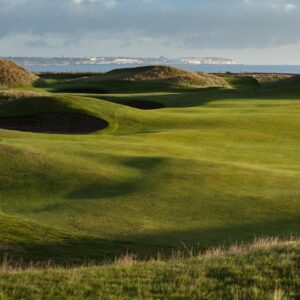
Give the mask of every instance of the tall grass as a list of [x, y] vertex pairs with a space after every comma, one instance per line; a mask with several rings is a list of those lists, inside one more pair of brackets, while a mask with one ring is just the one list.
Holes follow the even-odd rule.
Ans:
[[30, 85], [35, 82], [38, 78], [37, 76], [29, 72], [25, 69], [22, 67], [11, 61], [5, 60], [0, 60], [0, 88], [3, 87], [14, 87]]
[[17, 266], [11, 267], [9, 261], [4, 262], [0, 270], [0, 297], [12, 299], [209, 299], [273, 299], [298, 299], [299, 293], [299, 274], [300, 245], [299, 238], [294, 237], [284, 240], [277, 238], [258, 239], [253, 244], [245, 245], [234, 245], [227, 249], [217, 248], [198, 254], [187, 256], [186, 252], [166, 260], [157, 257], [146, 261], [139, 261], [131, 254], [127, 254], [109, 263], [98, 265], [85, 265], [75, 268], [69, 268], [50, 265], [46, 266], [30, 266], [25, 269]]
[[[107, 266], [132, 266], [139, 263], [168, 262], [172, 263], [179, 262], [183, 262], [207, 259], [227, 258], [236, 256], [249, 255], [252, 253], [258, 253], [271, 250], [293, 246], [300, 246], [300, 237], [296, 235], [285, 238], [279, 237], [267, 237], [255, 238], [252, 243], [238, 242], [228, 246], [220, 246], [214, 247], [204, 250], [200, 250], [196, 248], [187, 249], [187, 248], [174, 249], [168, 254], [162, 251], [156, 252], [158, 253], [145, 259], [141, 258], [140, 259], [138, 254], [128, 250], [123, 254], [112, 259], [109, 259], [96, 263], [96, 261], [87, 263], [82, 263], [80, 267]], [[39, 271], [52, 269], [53, 270], [65, 270], [73, 268], [75, 266], [65, 264], [64, 266], [58, 264], [51, 260], [45, 261], [35, 261], [25, 262], [22, 260], [17, 260], [7, 254], [2, 259], [0, 262], [0, 272], [10, 272]]]
[[25, 91], [19, 90], [21, 91], [15, 90], [6, 90], [4, 91], [0, 91], [0, 105], [3, 104], [10, 102], [12, 102], [19, 99], [26, 98], [39, 97], [45, 95], [45, 93], [39, 92], [29, 91]]

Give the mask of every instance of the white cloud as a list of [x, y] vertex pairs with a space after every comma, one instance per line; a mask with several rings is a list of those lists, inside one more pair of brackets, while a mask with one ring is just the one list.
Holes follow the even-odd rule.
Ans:
[[[138, 49], [142, 53], [153, 51], [167, 47], [171, 49], [186, 49], [186, 51], [200, 51], [205, 48], [214, 49], [238, 49], [276, 47], [300, 42], [300, 27], [298, 26], [300, 17], [300, 4], [295, 0], [213, 0], [207, 1], [199, 0], [53, 0], [0, 0], [0, 50], [2, 54], [7, 43], [2, 39], [10, 37], [11, 52], [14, 51], [13, 40], [20, 41], [19, 34], [29, 37], [22, 43], [29, 49], [27, 53], [32, 53], [34, 44], [39, 49], [46, 49], [47, 44], [61, 46], [59, 53], [66, 53], [65, 47], [72, 44], [69, 49], [76, 49], [77, 53], [86, 53], [85, 43], [81, 43], [84, 36], [88, 40], [87, 47], [97, 42], [97, 51], [108, 53], [115, 51], [125, 51], [123, 45], [129, 45], [126, 49]], [[145, 40], [154, 42], [145, 46], [141, 43]], [[108, 38], [114, 41], [108, 48]]]
[[19, 5], [25, 4], [28, 1], [26, 0], [0, 0], [1, 9], [2, 8], [13, 8]]
[[297, 10], [298, 7], [294, 4], [285, 4], [284, 6], [284, 10], [287, 12], [291, 12]]
[[272, 5], [272, 9], [278, 12], [282, 12], [289, 13], [294, 11], [298, 9], [298, 7], [294, 4], [290, 3], [280, 4], [277, 3]]
[[289, 13], [294, 11], [298, 9], [298, 8], [295, 4], [291, 3], [281, 3], [284, 1], [271, 0], [267, 0], [263, 1], [259, 0], [244, 0], [244, 3], [249, 6], [255, 6], [260, 8], [271, 9], [278, 12], [284, 12]]
[[72, 3], [76, 5], [87, 4], [94, 3], [98, 3], [102, 4], [107, 8], [112, 8], [116, 5], [116, 1], [114, 0], [71, 0]]

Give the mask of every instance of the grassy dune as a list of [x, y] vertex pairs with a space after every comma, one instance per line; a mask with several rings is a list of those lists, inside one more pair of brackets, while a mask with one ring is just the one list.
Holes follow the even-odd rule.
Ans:
[[181, 70], [172, 67], [164, 66], [146, 66], [148, 67], [143, 67], [114, 70], [103, 74], [92, 74], [95, 76], [87, 76], [83, 73], [82, 78], [73, 79], [72, 74], [68, 78], [61, 76], [58, 77], [65, 80], [57, 80], [57, 76], [50, 78], [45, 74], [42, 79], [37, 85], [43, 85], [51, 91], [57, 92], [76, 93], [102, 93], [100, 94], [115, 93], [145, 92], [166, 91], [172, 91], [184, 90], [189, 91], [194, 88], [217, 87], [224, 87], [228, 85], [222, 77], [210, 74], [198, 73]]
[[[0, 119], [56, 113], [65, 113], [95, 117], [107, 121], [108, 127], [89, 134], [51, 134], [13, 130], [0, 129], [0, 254], [28, 261], [52, 261], [61, 265], [103, 261], [130, 251], [142, 258], [153, 256], [159, 251], [168, 256], [175, 249], [192, 248], [202, 250], [222, 244], [228, 245], [235, 241], [250, 241], [259, 236], [288, 236], [299, 233], [300, 205], [300, 84], [299, 77], [285, 78], [263, 85], [251, 76], [223, 76], [226, 86], [203, 88], [172, 86], [160, 82], [153, 91], [146, 91], [153, 83], [145, 89], [144, 82], [106, 82], [109, 91], [116, 91], [115, 95], [94, 93], [103, 89], [97, 78], [102, 75], [80, 77], [43, 74], [33, 88], [17, 88], [0, 94]], [[118, 267], [112, 266], [105, 269], [79, 269], [77, 279], [84, 282], [89, 273], [111, 274]], [[169, 272], [171, 262], [156, 262], [145, 267], [167, 275], [153, 275], [173, 278]], [[35, 276], [45, 276], [45, 285], [58, 271], [28, 272], [23, 277], [35, 282]], [[165, 108], [153, 110], [142, 110], [130, 106], [155, 102]], [[12, 280], [13, 287], [22, 275], [4, 273], [1, 280]], [[273, 285], [263, 291], [257, 290], [258, 295], [274, 296], [277, 287]], [[127, 276], [135, 275], [145, 266], [141, 264], [129, 269]], [[56, 92], [66, 85], [77, 92], [64, 94]], [[74, 272], [61, 270], [59, 274], [68, 281]], [[173, 268], [184, 268], [191, 263], [178, 261]], [[208, 294], [217, 283], [208, 281]], [[207, 279], [199, 279], [194, 286], [202, 286]], [[223, 290], [227, 298], [236, 290]], [[91, 84], [84, 93], [80, 88], [87, 88], [86, 80]], [[21, 297], [23, 291], [16, 290], [16, 296]], [[291, 255], [299, 250], [297, 246], [291, 250]], [[255, 288], [244, 293], [255, 293]], [[165, 289], [162, 295], [171, 295]], [[234, 258], [235, 264], [240, 262], [239, 258]], [[68, 285], [60, 288], [69, 290]], [[197, 295], [192, 287], [192, 295]]]
[[38, 77], [30, 73], [26, 70], [20, 66], [11, 61], [4, 60], [0, 60], [0, 88], [9, 88], [19, 86], [28, 86], [32, 85], [36, 80], [37, 82]]

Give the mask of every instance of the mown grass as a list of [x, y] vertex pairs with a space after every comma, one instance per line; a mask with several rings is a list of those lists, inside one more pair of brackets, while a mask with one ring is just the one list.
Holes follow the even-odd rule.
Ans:
[[52, 266], [33, 266], [24, 269], [20, 266], [11, 266], [8, 261], [3, 262], [0, 271], [0, 297], [4, 299], [265, 299], [298, 299], [300, 290], [299, 275], [300, 244], [298, 239], [293, 239], [282, 241], [275, 239], [257, 240], [253, 245], [243, 246], [233, 246], [226, 250], [217, 248], [201, 254], [193, 253], [188, 255], [181, 253], [174, 253], [173, 257], [167, 260], [158, 258], [147, 261], [137, 261], [131, 254], [121, 257], [111, 264], [83, 266], [79, 268], [64, 268]]
[[[232, 89], [206, 89], [192, 92], [113, 95], [46, 95], [42, 97], [24, 97], [0, 106], [1, 116], [22, 115], [30, 113], [66, 111], [93, 115], [108, 121], [110, 126], [102, 131], [88, 135], [48, 135], [1, 130], [1, 177], [1, 209], [4, 214], [32, 221], [74, 233], [141, 244], [152, 244], [155, 249], [180, 246], [182, 242], [192, 245], [199, 243], [203, 248], [212, 246], [222, 241], [252, 239], [254, 235], [283, 235], [299, 232], [299, 168], [300, 164], [299, 147], [299, 116], [300, 103], [296, 80], [289, 83], [293, 88], [286, 89], [285, 84], [281, 88], [263, 89], [247, 86], [248, 79], [242, 78], [239, 84], [236, 79]], [[153, 111], [143, 111], [119, 104], [131, 99], [138, 100], [151, 100], [163, 103], [166, 108]]]
[[[286, 237], [300, 232], [300, 133], [300, 90], [299, 77], [287, 78], [262, 86], [251, 76], [223, 76], [227, 87], [195, 88], [171, 87], [162, 82], [157, 85], [157, 89], [145, 91], [144, 83], [108, 82], [108, 88], [114, 87], [116, 94], [101, 94], [102, 85], [91, 76], [82, 80], [61, 75], [52, 77], [48, 73], [42, 87], [40, 82], [34, 87], [20, 88], [3, 92], [0, 102], [0, 117], [23, 116], [42, 113], [65, 112], [88, 115], [106, 120], [110, 125], [103, 130], [86, 135], [44, 134], [0, 129], [0, 257], [10, 256], [17, 260], [46, 262], [50, 260], [61, 266], [104, 261], [128, 252], [133, 253], [140, 259], [150, 258], [159, 251], [167, 256], [175, 249], [194, 248], [202, 251], [220, 244], [229, 245], [234, 241], [252, 241], [254, 237], [265, 236]], [[117, 285], [116, 294], [139, 297], [150, 295], [179, 296], [186, 295], [201, 298], [211, 295], [244, 298], [280, 297], [290, 299], [296, 291], [294, 283], [268, 285], [268, 282], [281, 282], [282, 272], [273, 277], [254, 271], [249, 290], [242, 281], [229, 283], [223, 280], [207, 278], [197, 269], [186, 279], [196, 283], [180, 290], [173, 286], [172, 264], [180, 269], [180, 260], [175, 263], [167, 262], [139, 263], [121, 281], [130, 281], [132, 275], [143, 278], [142, 268], [153, 275], [144, 295], [138, 288], [143, 284], [134, 278], [137, 287], [127, 290]], [[15, 298], [27, 297], [27, 293], [37, 291], [36, 298], [41, 297], [41, 286], [26, 291], [27, 282], [22, 290], [15, 290], [23, 275], [39, 285], [34, 276], [45, 276], [45, 288], [56, 275], [69, 282], [71, 274], [77, 274], [83, 285], [79, 291], [66, 284], [56, 288], [65, 290], [60, 295], [96, 297], [98, 292], [106, 293], [113, 286], [103, 289], [98, 286], [98, 281], [87, 283], [94, 271], [110, 278], [115, 266], [86, 269], [37, 271], [15, 274], [3, 273], [3, 277], [12, 288], [9, 292], [16, 291]], [[164, 109], [143, 111], [126, 105], [128, 101], [161, 103]], [[65, 84], [92, 89], [84, 93], [50, 93]], [[182, 287], [189, 262], [182, 260], [182, 267], [179, 273]], [[267, 276], [263, 284], [259, 286], [259, 276]], [[291, 249], [291, 254], [300, 251], [298, 246]], [[242, 262], [234, 256], [235, 267]], [[273, 256], [280, 260], [272, 251], [267, 261]], [[86, 85], [85, 80], [91, 81], [91, 86]], [[230, 256], [222, 262], [232, 261]], [[242, 258], [247, 262], [251, 255]], [[220, 294], [212, 294], [216, 288]], [[155, 289], [161, 285], [163, 290]]]

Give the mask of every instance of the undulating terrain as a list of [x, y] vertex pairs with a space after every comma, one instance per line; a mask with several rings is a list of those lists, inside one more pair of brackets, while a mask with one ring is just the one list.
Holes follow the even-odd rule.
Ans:
[[[212, 247], [240, 242], [251, 242], [255, 237], [274, 236], [285, 238], [299, 235], [300, 226], [300, 76], [285, 76], [249, 74], [210, 75], [183, 71], [168, 67], [147, 67], [114, 71], [103, 74], [58, 74], [44, 73], [33, 75], [16, 69], [13, 74], [5, 74], [13, 68], [6, 63], [0, 63], [0, 220], [0, 252], [2, 257], [9, 255], [12, 262], [46, 262], [50, 260], [59, 265], [79, 265], [85, 262], [94, 263], [110, 260], [129, 252], [144, 260], [159, 253], [168, 258], [175, 249], [203, 251]], [[186, 260], [136, 263], [132, 266], [111, 265], [60, 270], [0, 271], [0, 296], [27, 298], [29, 294], [13, 287], [21, 277], [25, 284], [42, 285], [57, 276], [66, 280], [66, 284], [48, 292], [47, 296], [71, 296], [72, 285], [85, 284], [86, 276], [91, 276], [90, 289], [111, 289], [104, 279], [117, 274], [123, 283], [123, 293], [127, 297], [165, 296], [172, 297], [187, 295], [187, 281], [191, 297], [205, 299], [215, 290], [224, 290], [211, 299], [229, 298], [235, 293], [232, 289], [242, 277], [241, 259], [252, 276], [246, 284], [255, 290], [236, 289], [237, 297], [246, 298], [257, 290], [257, 299], [274, 299], [276, 292], [283, 299], [293, 299], [299, 287], [299, 239], [269, 247], [258, 256], [249, 250], [238, 255]], [[176, 289], [165, 290], [166, 276], [174, 285], [178, 278]], [[84, 288], [75, 297], [97, 297], [98, 294], [89, 294]], [[141, 290], [135, 286], [142, 286], [143, 276], [147, 277], [146, 288]], [[201, 295], [194, 292], [207, 284], [206, 289]], [[259, 286], [259, 278], [273, 283]], [[115, 295], [121, 297], [122, 291], [116, 286]], [[269, 266], [273, 271], [266, 274], [263, 266]], [[276, 261], [280, 261], [280, 272], [275, 268]], [[223, 270], [213, 272], [215, 264]], [[186, 278], [182, 273], [188, 270]], [[36, 297], [44, 298], [37, 292]], [[7, 283], [11, 288], [3, 288]]]

